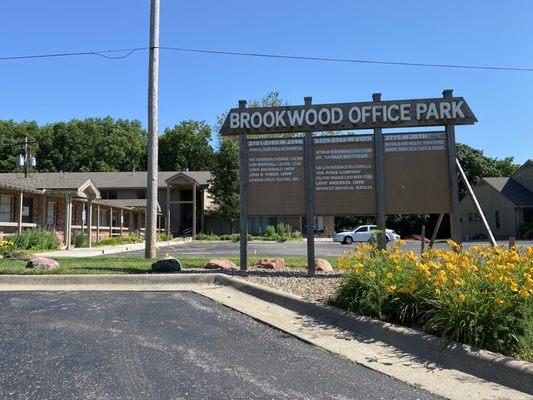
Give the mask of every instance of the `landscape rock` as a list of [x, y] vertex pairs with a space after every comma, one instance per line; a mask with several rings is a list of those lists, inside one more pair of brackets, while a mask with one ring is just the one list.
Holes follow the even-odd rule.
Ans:
[[36, 257], [36, 255], [31, 253], [23, 253], [9, 252], [3, 254], [3, 258], [8, 259], [13, 259], [28, 260], [28, 261]]
[[319, 271], [324, 272], [331, 272], [333, 271], [333, 267], [331, 265], [327, 260], [321, 259], [316, 259], [315, 262], [315, 269], [318, 273]]
[[159, 260], [155, 262], [151, 265], [153, 273], [164, 273], [181, 272], [181, 264], [178, 259], [172, 258], [164, 258], [166, 259]]
[[56, 261], [48, 258], [42, 257], [34, 257], [26, 264], [26, 268], [32, 268], [46, 270], [53, 270], [58, 269], [60, 268], [60, 264]]
[[237, 265], [232, 262], [228, 260], [220, 259], [213, 259], [209, 261], [204, 265], [204, 269], [210, 269], [229, 270], [238, 270], [238, 269]]
[[283, 258], [262, 258], [264, 259], [259, 259], [254, 261], [252, 265], [255, 268], [273, 269], [277, 269], [284, 268], [285, 266], [285, 262]]

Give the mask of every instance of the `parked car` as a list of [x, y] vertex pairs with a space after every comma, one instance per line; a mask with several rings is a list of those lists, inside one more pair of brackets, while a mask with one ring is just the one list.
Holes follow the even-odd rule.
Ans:
[[[362, 225], [351, 231], [347, 231], [338, 233], [333, 237], [333, 242], [339, 242], [343, 244], [351, 244], [354, 242], [367, 242], [376, 237], [377, 225]], [[400, 236], [394, 231], [390, 229], [386, 229], [386, 242], [392, 241], [399, 240]]]

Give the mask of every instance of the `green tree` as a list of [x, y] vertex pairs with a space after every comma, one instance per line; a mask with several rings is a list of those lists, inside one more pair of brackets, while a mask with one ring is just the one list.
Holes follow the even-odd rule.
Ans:
[[204, 122], [188, 120], [180, 123], [172, 128], [167, 128], [164, 133], [159, 139], [159, 164], [160, 170], [210, 170], [213, 163], [214, 152], [209, 142], [212, 134], [211, 128]]
[[38, 145], [37, 158], [39, 171], [69, 171], [73, 172], [84, 171], [121, 171], [142, 170], [146, 169], [147, 141], [147, 136], [139, 121], [122, 120], [107, 117], [103, 118], [92, 118], [47, 124], [40, 129], [37, 139]]
[[[239, 217], [239, 148], [238, 144], [234, 138], [223, 138], [218, 134], [219, 149], [215, 155], [213, 164], [211, 170], [213, 176], [210, 189], [211, 195], [217, 207], [217, 213], [220, 218], [229, 221], [233, 226]], [[262, 99], [249, 101], [248, 104], [250, 107], [269, 106], [279, 106], [285, 104], [281, 98], [279, 92], [274, 91], [268, 93]], [[223, 114], [217, 117], [217, 134], [225, 119], [227, 114]]]
[[[26, 122], [26, 121], [18, 123], [11, 120], [0, 120], [0, 172], [11, 172], [20, 171], [21, 169], [17, 167], [17, 160], [19, 155], [24, 153], [24, 149], [22, 143], [26, 137], [33, 143], [38, 136], [39, 132], [39, 126], [33, 121]], [[35, 145], [31, 144], [30, 149], [31, 153], [35, 155]]]
[[[486, 156], [482, 150], [476, 149], [464, 144], [458, 143], [456, 149], [457, 153], [457, 157], [469, 181], [472, 186], [476, 185], [483, 177], [507, 177], [512, 175], [518, 169], [519, 165], [513, 162], [514, 158], [510, 157], [499, 159]], [[460, 199], [466, 195], [466, 187], [460, 178]]]
[[213, 200], [217, 206], [217, 215], [222, 219], [230, 222], [232, 227], [239, 218], [239, 147], [235, 140], [231, 138], [223, 139], [218, 151], [215, 156], [212, 170], [212, 178], [210, 182], [210, 192]]

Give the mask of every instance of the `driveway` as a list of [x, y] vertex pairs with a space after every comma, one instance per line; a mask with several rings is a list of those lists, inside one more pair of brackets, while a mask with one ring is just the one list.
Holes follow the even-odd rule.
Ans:
[[[239, 242], [201, 241], [196, 241], [168, 247], [164, 246], [158, 249], [158, 256], [163, 256], [168, 253], [174, 256], [192, 255], [201, 256], [218, 256], [222, 257], [235, 256], [239, 255]], [[307, 252], [307, 243], [304, 241], [292, 241], [283, 243], [254, 241], [248, 242], [248, 252], [250, 256], [306, 256]], [[332, 240], [315, 241], [315, 253], [317, 257], [338, 257], [348, 250], [353, 249], [355, 245], [348, 246], [333, 242]], [[144, 249], [114, 254], [111, 256], [144, 257]], [[406, 250], [410, 250], [420, 253], [420, 242], [414, 241], [408, 241], [402, 246]], [[520, 241], [516, 243], [521, 246], [533, 246], [533, 241]], [[479, 245], [487, 242], [468, 242], [463, 245], [467, 248], [473, 245]], [[449, 248], [446, 243], [436, 243], [434, 248]], [[500, 243], [506, 245], [506, 241]]]
[[186, 292], [165, 293], [121, 292], [0, 292], [0, 317], [2, 324], [0, 339], [0, 398], [7, 399], [217, 399], [437, 399], [429, 393], [311, 346], [197, 294]]

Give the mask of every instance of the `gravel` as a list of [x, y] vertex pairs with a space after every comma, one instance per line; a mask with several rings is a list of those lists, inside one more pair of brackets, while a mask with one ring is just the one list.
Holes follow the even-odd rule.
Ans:
[[[241, 271], [218, 271], [226, 274], [239, 277], [247, 281], [277, 289], [286, 292], [297, 295], [311, 301], [324, 302], [334, 294], [344, 273], [340, 271], [327, 272], [318, 272], [313, 276], [309, 276], [305, 268], [284, 267], [276, 270], [256, 268], [252, 268], [245, 272]], [[213, 270], [209, 271], [201, 269], [194, 269], [195, 272], [218, 272]], [[185, 270], [192, 272], [192, 269]]]

